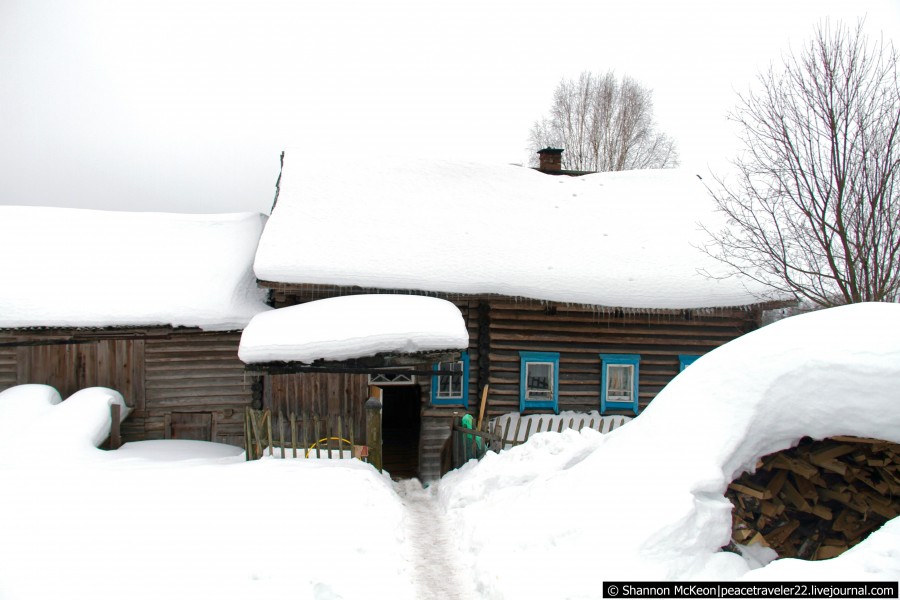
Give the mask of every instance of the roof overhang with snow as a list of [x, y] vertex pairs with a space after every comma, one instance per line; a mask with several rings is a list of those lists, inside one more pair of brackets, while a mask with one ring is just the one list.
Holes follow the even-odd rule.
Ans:
[[251, 265], [265, 218], [257, 213], [203, 215], [117, 212], [58, 208], [5, 206], [0, 208], [0, 274], [0, 328], [109, 328], [158, 326], [193, 327], [214, 331], [241, 329], [255, 313], [270, 309], [264, 304], [265, 293], [257, 288]]
[[653, 170], [556, 177], [518, 166], [368, 157], [349, 171], [344, 165], [331, 166], [305, 160], [302, 149], [285, 151], [276, 204], [261, 239], [254, 266], [257, 279], [275, 284], [322, 285], [381, 290], [413, 290], [451, 295], [493, 295], [618, 308], [645, 309], [692, 309], [759, 305], [761, 289], [746, 281], [705, 276], [723, 276], [722, 266], [697, 248], [707, 240], [700, 221], [715, 229], [722, 223], [704, 184], [693, 174], [677, 170]]
[[345, 296], [315, 301], [258, 314], [243, 331], [238, 356], [255, 370], [277, 373], [308, 371], [372, 372], [377, 368], [416, 365], [455, 357], [469, 345], [469, 337], [465, 322], [458, 308], [449, 301], [425, 296], [384, 294]]

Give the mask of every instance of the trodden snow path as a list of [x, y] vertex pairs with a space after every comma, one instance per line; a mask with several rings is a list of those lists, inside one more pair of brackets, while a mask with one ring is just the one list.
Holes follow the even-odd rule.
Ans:
[[411, 554], [410, 558], [417, 595], [417, 600], [464, 600], [475, 599], [474, 589], [471, 581], [462, 571], [455, 547], [450, 541], [448, 530], [442, 510], [429, 492], [425, 490], [417, 479], [400, 480], [395, 485], [408, 517], [408, 536]]

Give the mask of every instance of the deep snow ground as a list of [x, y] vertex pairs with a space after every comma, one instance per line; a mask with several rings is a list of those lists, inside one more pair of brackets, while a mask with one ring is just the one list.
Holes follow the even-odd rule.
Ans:
[[423, 487], [416, 478], [397, 482], [395, 486], [406, 513], [407, 525], [407, 549], [419, 600], [463, 600], [476, 599], [470, 577], [465, 573], [450, 530], [444, 512], [431, 493]]

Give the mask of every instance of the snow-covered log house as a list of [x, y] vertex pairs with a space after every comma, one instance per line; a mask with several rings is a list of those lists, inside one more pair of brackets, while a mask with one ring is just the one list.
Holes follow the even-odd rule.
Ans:
[[104, 386], [120, 391], [131, 411], [122, 425], [123, 440], [182, 438], [243, 444], [244, 408], [261, 399], [261, 384], [247, 374], [237, 356], [240, 332], [254, 314], [269, 309], [252, 273], [252, 262], [265, 217], [252, 213], [213, 215], [139, 213], [10, 206], [0, 208], [0, 281], [0, 390], [28, 382], [53, 385], [64, 398], [85, 387]]
[[[260, 241], [254, 267], [260, 286], [269, 290], [276, 310], [259, 318], [272, 319], [283, 310], [339, 297], [366, 294], [434, 297], [455, 305], [469, 338], [459, 345], [448, 338], [428, 349], [447, 351], [431, 362], [419, 355], [414, 333], [390, 343], [375, 322], [389, 322], [377, 310], [369, 313], [366, 302], [332, 310], [310, 309], [306, 334], [299, 325], [291, 336], [255, 335], [240, 350], [249, 370], [264, 376], [264, 405], [272, 410], [325, 416], [338, 410], [359, 415], [373, 384], [383, 391], [386, 457], [392, 430], [412, 458], [409, 470], [427, 482], [440, 476], [440, 457], [454, 417], [479, 411], [483, 389], [487, 388], [487, 418], [510, 412], [598, 411], [604, 414], [638, 414], [678, 372], [700, 355], [759, 326], [765, 304], [751, 282], [707, 276], [721, 274], [721, 267], [697, 248], [706, 238], [698, 222], [714, 228], [721, 224], [703, 184], [696, 175], [673, 169], [596, 174], [566, 173], [551, 163], [542, 169], [468, 162], [366, 157], [350, 171], [342, 165], [329, 166], [301, 149], [284, 152], [275, 204]], [[353, 315], [372, 321], [349, 332], [343, 324]], [[340, 352], [321, 348], [321, 340], [343, 340]], [[416, 331], [407, 324], [398, 324], [389, 334]], [[421, 329], [425, 339], [448, 332]], [[268, 329], [287, 331], [293, 324]]]

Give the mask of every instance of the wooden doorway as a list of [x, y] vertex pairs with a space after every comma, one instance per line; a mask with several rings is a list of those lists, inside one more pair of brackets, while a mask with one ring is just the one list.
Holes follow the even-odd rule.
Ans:
[[390, 473], [393, 479], [406, 479], [418, 476], [418, 467], [419, 443], [421, 428], [421, 393], [418, 385], [394, 385], [383, 387], [382, 408], [383, 463], [384, 469]]

